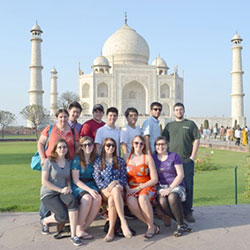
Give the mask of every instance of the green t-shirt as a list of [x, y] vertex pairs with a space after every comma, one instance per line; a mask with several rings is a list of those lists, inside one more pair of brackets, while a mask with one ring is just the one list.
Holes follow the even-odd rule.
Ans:
[[179, 122], [175, 121], [168, 123], [165, 128], [162, 134], [162, 135], [166, 137], [169, 143], [169, 151], [172, 152], [176, 152], [181, 158], [184, 163], [191, 155], [192, 153], [194, 139], [195, 140], [200, 138], [200, 134], [198, 129], [196, 125], [193, 121], [185, 119], [184, 120]]

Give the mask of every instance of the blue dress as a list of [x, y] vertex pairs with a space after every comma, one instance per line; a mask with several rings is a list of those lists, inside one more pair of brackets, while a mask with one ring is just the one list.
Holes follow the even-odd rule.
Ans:
[[[79, 179], [86, 185], [92, 189], [99, 191], [94, 179], [93, 178], [93, 174], [94, 170], [93, 165], [94, 164], [90, 163], [83, 169], [80, 164], [80, 160], [79, 156], [75, 156], [72, 162], [71, 169], [72, 170], [79, 170]], [[73, 179], [71, 183], [73, 193], [75, 197], [78, 197], [84, 190], [80, 188], [76, 185], [74, 184]]]

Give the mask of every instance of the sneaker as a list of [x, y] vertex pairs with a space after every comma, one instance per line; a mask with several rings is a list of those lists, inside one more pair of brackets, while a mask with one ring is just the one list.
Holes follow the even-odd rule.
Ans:
[[185, 220], [191, 223], [194, 223], [195, 222], [195, 218], [194, 217], [191, 213], [189, 214], [184, 215]]
[[81, 240], [76, 236], [72, 237], [71, 238], [72, 243], [76, 246], [81, 246], [83, 244]]
[[46, 235], [50, 234], [49, 229], [50, 228], [46, 225], [42, 224], [42, 229], [41, 233], [45, 235]]

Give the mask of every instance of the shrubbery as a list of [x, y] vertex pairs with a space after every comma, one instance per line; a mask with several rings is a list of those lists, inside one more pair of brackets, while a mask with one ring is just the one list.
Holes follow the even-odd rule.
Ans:
[[205, 153], [197, 156], [197, 158], [195, 160], [195, 171], [210, 171], [218, 169], [213, 161], [213, 157], [214, 151], [211, 151], [211, 153]]

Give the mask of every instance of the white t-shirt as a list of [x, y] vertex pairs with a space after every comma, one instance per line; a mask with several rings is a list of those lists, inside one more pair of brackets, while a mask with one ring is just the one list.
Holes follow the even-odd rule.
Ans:
[[109, 126], [107, 124], [97, 130], [96, 136], [95, 139], [95, 143], [97, 143], [101, 145], [101, 147], [104, 139], [109, 137], [115, 140], [116, 144], [117, 156], [121, 155], [120, 154], [120, 129], [117, 127], [113, 128]]
[[128, 125], [126, 125], [123, 129], [122, 127], [120, 139], [120, 143], [125, 143], [129, 154], [131, 151], [131, 143], [134, 137], [138, 135], [141, 135], [141, 130], [139, 126], [137, 126], [134, 128], [133, 128]]

